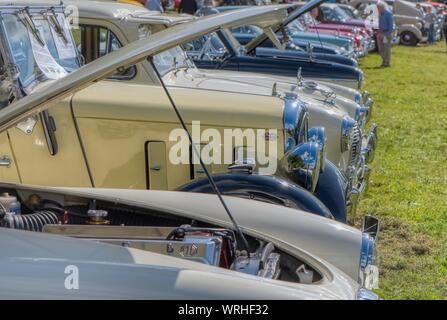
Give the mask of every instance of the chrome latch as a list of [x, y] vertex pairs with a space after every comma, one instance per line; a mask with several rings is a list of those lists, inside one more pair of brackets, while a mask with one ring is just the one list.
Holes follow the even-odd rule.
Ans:
[[21, 122], [16, 125], [16, 128], [20, 130], [26, 134], [30, 135], [32, 133], [37, 121], [35, 117], [30, 117], [25, 120]]
[[11, 163], [11, 160], [9, 156], [7, 155], [3, 155], [0, 159], [0, 166], [9, 167], [10, 167]]
[[253, 173], [256, 167], [256, 163], [254, 159], [250, 158], [246, 159], [237, 160], [231, 165], [227, 168], [232, 172], [239, 172], [251, 174]]

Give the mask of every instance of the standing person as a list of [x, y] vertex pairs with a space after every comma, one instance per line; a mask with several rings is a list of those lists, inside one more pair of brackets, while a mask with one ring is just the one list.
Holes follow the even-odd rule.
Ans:
[[180, 4], [178, 12], [181, 13], [185, 13], [189, 14], [194, 15], [198, 8], [197, 9], [197, 5], [196, 0], [182, 0]]
[[213, 0], [204, 0], [203, 3], [203, 4], [200, 8], [195, 14], [197, 16], [206, 16], [214, 14], [218, 14], [220, 12], [215, 8], [214, 7]]
[[392, 13], [388, 9], [384, 2], [377, 2], [377, 7], [379, 14], [379, 30], [377, 36], [377, 42], [379, 53], [382, 58], [382, 63], [381, 67], [390, 67], [391, 53], [392, 31], [393, 33], [394, 19]]
[[429, 24], [428, 41], [429, 44], [434, 44], [435, 40], [435, 30], [434, 25], [436, 20], [436, 16], [432, 11], [430, 7], [426, 7], [425, 10], [425, 19], [428, 24]]
[[161, 13], [165, 12], [164, 11], [163, 7], [160, 1], [161, 0], [147, 0], [145, 4], [145, 7], [149, 10], [153, 11], [157, 11]]

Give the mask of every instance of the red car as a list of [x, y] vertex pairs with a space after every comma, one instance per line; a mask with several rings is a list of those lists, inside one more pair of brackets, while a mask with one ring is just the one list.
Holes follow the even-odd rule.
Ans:
[[299, 20], [301, 24], [305, 27], [306, 31], [313, 32], [319, 31], [317, 32], [324, 34], [329, 34], [339, 36], [349, 37], [353, 39], [355, 44], [355, 50], [364, 54], [371, 50], [373, 50], [375, 46], [375, 42], [372, 37], [373, 31], [368, 29], [364, 27], [359, 27], [340, 24], [322, 23], [314, 19], [308, 14], [302, 16]]

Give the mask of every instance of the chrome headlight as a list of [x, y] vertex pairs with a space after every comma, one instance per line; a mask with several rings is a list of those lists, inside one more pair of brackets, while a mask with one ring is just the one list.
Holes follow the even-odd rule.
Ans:
[[347, 151], [351, 148], [353, 131], [356, 124], [356, 121], [348, 116], [345, 116], [342, 121], [341, 130], [341, 151], [343, 152]]
[[365, 104], [368, 100], [370, 97], [369, 92], [365, 90], [365, 92], [364, 90], [361, 96], [362, 100], [361, 101], [362, 103], [360, 104]]
[[377, 218], [370, 216], [365, 216], [364, 219], [362, 229], [362, 242], [360, 255], [359, 270], [359, 282], [364, 287], [368, 289], [378, 288], [379, 274], [379, 261], [377, 253], [377, 247], [376, 242], [379, 231], [379, 221]]
[[354, 101], [358, 104], [362, 104], [362, 95], [358, 92], [356, 92], [354, 96]]
[[359, 89], [363, 86], [364, 76], [363, 72], [359, 69], [357, 69], [359, 73], [358, 74], [358, 89]]
[[292, 150], [288, 151], [280, 161], [278, 166], [279, 174], [284, 177], [302, 186], [311, 192], [315, 191], [318, 181], [320, 172], [321, 156], [320, 146], [314, 142], [308, 142], [297, 146]]
[[367, 121], [367, 117], [369, 110], [369, 108], [365, 107], [358, 107], [356, 110], [355, 119], [362, 130], [364, 129]]
[[362, 233], [362, 242], [360, 260], [359, 279], [359, 283], [368, 289], [378, 288], [378, 284], [379, 272], [377, 250], [376, 244], [376, 240], [367, 233]]
[[309, 142], [313, 142], [317, 144], [319, 146], [320, 152], [320, 161], [321, 159], [320, 167], [320, 171], [323, 172], [324, 170], [324, 166], [326, 155], [326, 136], [324, 127], [313, 127], [308, 130], [308, 138]]
[[356, 294], [356, 299], [359, 300], [381, 300], [378, 295], [371, 291], [367, 289], [363, 288], [359, 288]]
[[301, 143], [307, 142], [308, 132], [308, 110], [307, 105], [303, 102], [297, 99], [297, 96], [290, 94], [284, 98], [283, 122], [284, 128], [284, 151], [285, 153], [293, 149], [293, 148]]

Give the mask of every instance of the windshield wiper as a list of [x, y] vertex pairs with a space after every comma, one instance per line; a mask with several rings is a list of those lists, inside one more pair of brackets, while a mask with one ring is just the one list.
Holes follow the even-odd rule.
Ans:
[[18, 11], [17, 16], [18, 18], [33, 35], [34, 37], [39, 43], [42, 47], [46, 45], [40, 34], [40, 32], [36, 27], [27, 8]]
[[43, 14], [44, 18], [48, 21], [49, 24], [63, 40], [64, 44], [68, 44], [69, 41], [60, 23], [54, 10], [54, 7], [50, 9], [49, 8], [45, 14]]
[[159, 80], [164, 91], [168, 98], [170, 103], [173, 108], [180, 123], [183, 129], [187, 134], [189, 142], [190, 142], [192, 151], [193, 151], [199, 160], [200, 165], [208, 180], [213, 190], [216, 194], [223, 207], [231, 221], [234, 227], [237, 234], [239, 235], [248, 254], [248, 257], [250, 257], [250, 248], [248, 242], [236, 221], [232, 215], [219, 189], [205, 164], [204, 163], [198, 150], [194, 142], [191, 134], [187, 127], [182, 115], [181, 114], [168, 90], [164, 83], [161, 75], [156, 67], [152, 56], [149, 60], [154, 70], [156, 75]]

